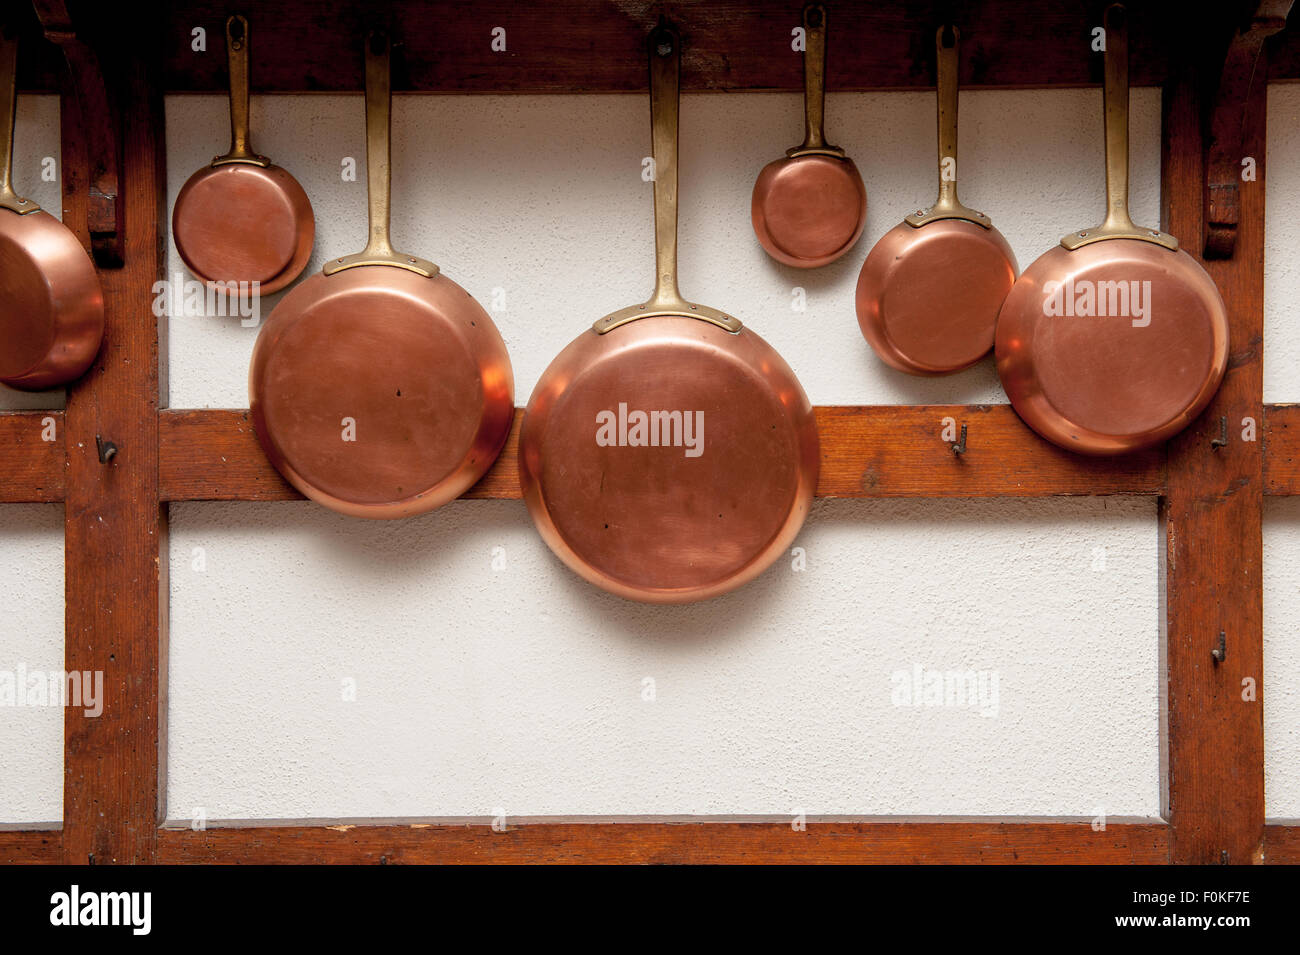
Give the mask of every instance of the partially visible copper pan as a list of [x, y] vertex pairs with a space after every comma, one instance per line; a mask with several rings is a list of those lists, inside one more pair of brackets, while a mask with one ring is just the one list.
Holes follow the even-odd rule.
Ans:
[[300, 275], [311, 255], [314, 238], [314, 214], [304, 189], [290, 173], [254, 152], [250, 146], [248, 24], [244, 17], [235, 15], [227, 19], [227, 45], [230, 83], [231, 149], [191, 176], [179, 193], [173, 210], [172, 233], [178, 251], [189, 270], [211, 287], [228, 288], [232, 284], [257, 282], [261, 294], [279, 291]]
[[493, 320], [464, 289], [443, 275], [433, 263], [392, 250], [389, 235], [390, 143], [390, 80], [388, 40], [374, 35], [366, 50], [367, 169], [369, 197], [369, 241], [363, 252], [330, 260], [321, 272], [298, 285], [277, 305], [258, 336], [250, 366], [250, 407], [255, 431], [270, 461], [302, 494], [340, 513], [369, 518], [397, 518], [429, 511], [461, 495], [487, 471], [504, 445], [513, 416], [513, 376], [507, 351]]
[[1211, 277], [1169, 234], [1134, 225], [1128, 213], [1128, 63], [1124, 7], [1115, 4], [1107, 10], [1104, 96], [1108, 206], [1103, 225], [1064, 236], [1060, 245], [1041, 256], [1021, 275], [1001, 308], [996, 333], [997, 370], [1015, 411], [1039, 434], [1064, 448], [1091, 455], [1121, 454], [1162, 443], [1192, 422], [1212, 399], [1226, 370], [1228, 327], [1225, 305]]
[[0, 383], [23, 390], [42, 390], [71, 382], [86, 372], [99, 350], [104, 330], [103, 295], [93, 262], [72, 231], [29, 199], [17, 197], [12, 187], [12, 158], [16, 111], [17, 40], [0, 34], [0, 181]]
[[1012, 248], [986, 215], [964, 206], [957, 197], [958, 86], [958, 30], [954, 27], [941, 28], [936, 36], [937, 66], [939, 195], [932, 207], [914, 212], [877, 242], [863, 264], [856, 290], [856, 307], [860, 329], [879, 357], [894, 368], [916, 375], [948, 374], [970, 366], [992, 350], [998, 311], [1016, 279], [1017, 264]]
[[757, 239], [770, 256], [787, 265], [802, 268], [821, 267], [843, 256], [857, 241], [865, 226], [867, 197], [862, 179], [853, 161], [838, 147], [826, 144], [824, 129], [825, 66], [826, 51], [826, 13], [821, 4], [811, 4], [804, 9], [805, 47], [804, 51], [806, 136], [802, 144], [787, 150], [786, 157], [769, 163], [758, 175], [751, 198], [751, 219]]
[[547, 368], [531, 397], [522, 426], [519, 455], [522, 490], [532, 518], [548, 545], [572, 570], [599, 587], [625, 598], [660, 603], [694, 602], [730, 591], [760, 574], [789, 547], [808, 513], [818, 473], [818, 437], [811, 405], [793, 372], [769, 344], [728, 314], [683, 300], [677, 287], [677, 146], [680, 39], [663, 23], [650, 36], [657, 281], [649, 301], [609, 314], [572, 342]]

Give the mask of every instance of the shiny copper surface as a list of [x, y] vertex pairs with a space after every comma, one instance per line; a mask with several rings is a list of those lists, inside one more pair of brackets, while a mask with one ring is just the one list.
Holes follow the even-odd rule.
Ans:
[[774, 161], [763, 168], [756, 181], [751, 200], [751, 218], [756, 236], [767, 253], [784, 264], [802, 268], [820, 267], [842, 257], [857, 241], [865, 226], [867, 202], [865, 187], [852, 159], [823, 155], [804, 155]]
[[[756, 577], [790, 546], [810, 508], [818, 471], [818, 438], [810, 402], [787, 363], [749, 328], [734, 334], [694, 318], [660, 317], [630, 323], [603, 335], [585, 331], [550, 364], [529, 402], [520, 437], [520, 478], [529, 512], [549, 547], [574, 571], [600, 588], [630, 599], [668, 603], [696, 601], [725, 593]], [[699, 456], [688, 455], [686, 446], [661, 441], [659, 446], [605, 445], [597, 443], [599, 413], [618, 414], [621, 404], [630, 412], [673, 411], [702, 416], [703, 432]]]
[[[1138, 240], [1112, 239], [1069, 251], [1059, 245], [1041, 256], [1020, 276], [1000, 311], [996, 337], [997, 370], [1015, 411], [1040, 435], [1067, 449], [1093, 455], [1119, 454], [1159, 444], [1186, 427], [1207, 406], [1223, 377], [1227, 358], [1228, 329], [1225, 306], [1211, 278], [1189, 254]], [[1065, 288], [1083, 289], [1087, 283], [1150, 282], [1148, 317], [1044, 315], [1047, 282], [1072, 283]]]
[[969, 366], [991, 351], [999, 311], [1016, 278], [1017, 265], [1013, 250], [999, 231], [961, 219], [941, 219], [917, 228], [901, 222], [875, 244], [863, 265], [856, 288], [856, 310], [861, 331], [882, 361], [902, 371], [920, 375], [948, 374]]
[[188, 269], [205, 283], [259, 282], [262, 294], [277, 291], [299, 276], [311, 256], [315, 230], [314, 215], [306, 193], [292, 175], [280, 167], [238, 163], [204, 167], [189, 178], [178, 195], [172, 218], [173, 239]]
[[[369, 518], [396, 518], [429, 511], [461, 495], [488, 470], [506, 440], [513, 414], [513, 376], [505, 346], [491, 318], [463, 288], [441, 274], [430, 278], [393, 266], [368, 266], [308, 278], [278, 304], [258, 337], [250, 369], [250, 404], [255, 430], [271, 462], [302, 494], [340, 513]], [[349, 422], [354, 423], [355, 441], [346, 440]]]
[[75, 236], [54, 217], [43, 211], [22, 215], [0, 208], [0, 382], [26, 391], [50, 388], [78, 379], [91, 365], [100, 347], [104, 328], [103, 296], [94, 264]]

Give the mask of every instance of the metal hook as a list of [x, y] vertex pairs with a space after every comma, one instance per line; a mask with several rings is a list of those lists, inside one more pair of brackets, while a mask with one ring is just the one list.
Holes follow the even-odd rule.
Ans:
[[1221, 421], [1220, 436], [1211, 440], [1211, 447], [1216, 450], [1221, 447], [1225, 447], [1228, 443], [1227, 428], [1227, 416], [1221, 416], [1220, 423]]
[[118, 448], [115, 443], [108, 441], [104, 441], [100, 435], [96, 435], [96, 443], [99, 461], [103, 464], [109, 463], [114, 456], [118, 453]]
[[954, 453], [959, 455], [965, 453], [967, 449], [967, 424], [963, 423], [961, 426], [959, 443], [951, 445], [951, 449]]
[[1212, 650], [1211, 654], [1216, 664], [1224, 662], [1226, 658], [1226, 635], [1224, 631], [1220, 631], [1217, 647]]

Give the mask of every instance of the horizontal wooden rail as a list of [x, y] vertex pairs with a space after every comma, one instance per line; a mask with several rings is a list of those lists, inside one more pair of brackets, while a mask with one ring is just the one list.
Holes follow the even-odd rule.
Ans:
[[333, 825], [267, 825], [245, 828], [163, 829], [158, 832], [158, 863], [194, 863], [295, 864], [564, 863], [740, 864], [747, 863], [894, 863], [898, 864], [1021, 863], [1163, 864], [1169, 860], [1169, 827], [1158, 821], [1108, 825], [1098, 832], [1087, 822], [1032, 821], [922, 822], [881, 820], [868, 822], [807, 822], [805, 831], [794, 830], [789, 819], [757, 822], [663, 821], [541, 822], [512, 825], [499, 833], [486, 824]]
[[20, 830], [0, 828], [0, 865], [29, 864], [60, 864], [64, 861], [63, 856], [62, 833], [60, 829], [37, 830]]
[[[827, 406], [816, 409], [822, 441], [822, 466], [817, 495], [834, 498], [893, 497], [1032, 497], [1062, 495], [1158, 495], [1163, 487], [1163, 452], [1159, 449], [1118, 459], [1085, 458], [1059, 449], [1034, 435], [1008, 406]], [[247, 411], [166, 411], [160, 417], [160, 493], [163, 500], [289, 500], [301, 498], [269, 464], [258, 445]], [[493, 469], [464, 497], [518, 499], [520, 495], [517, 465], [518, 429], [522, 414], [517, 412], [509, 441]], [[968, 427], [967, 452], [958, 456], [941, 436], [945, 417]]]
[[66, 483], [66, 451], [64, 435], [64, 414], [60, 411], [0, 412], [0, 503], [37, 503], [62, 501], [65, 495]]
[[1269, 495], [1300, 495], [1300, 404], [1265, 405], [1264, 450], [1263, 468], [1264, 474], [1264, 494]]
[[[803, 90], [801, 56], [791, 48], [791, 30], [799, 25], [801, 3], [788, 0], [682, 0], [666, 5], [605, 0], [553, 0], [533, 5], [510, 0], [401, 0], [377, 6], [372, 0], [338, 0], [323, 8], [317, 0], [280, 0], [249, 6], [252, 89], [259, 92], [358, 92], [361, 86], [362, 36], [371, 25], [389, 28], [395, 41], [393, 89], [432, 92], [626, 92], [646, 89], [645, 38], [661, 10], [672, 18], [684, 36], [682, 80], [684, 90]], [[1043, 3], [1038, 0], [975, 0], [950, 7], [962, 35], [961, 84], [968, 88], [1065, 87], [1100, 84], [1101, 58], [1090, 51], [1091, 31], [1100, 24], [1100, 6], [1093, 3]], [[931, 5], [902, 0], [828, 2], [828, 88], [833, 91], [932, 88], [935, 81], [933, 31], [939, 24]], [[168, 92], [227, 92], [224, 23], [232, 8], [226, 0], [172, 0], [162, 14], [162, 82]], [[1168, 73], [1169, 53], [1163, 14], [1156, 3], [1133, 4], [1131, 78], [1134, 85], [1159, 85]], [[47, 44], [28, 43], [20, 77], [22, 89], [57, 89], [59, 66]], [[195, 29], [204, 30], [203, 49], [195, 50]]]
[[1268, 864], [1300, 865], [1300, 825], [1282, 824], [1271, 824], [1265, 826], [1263, 861]]

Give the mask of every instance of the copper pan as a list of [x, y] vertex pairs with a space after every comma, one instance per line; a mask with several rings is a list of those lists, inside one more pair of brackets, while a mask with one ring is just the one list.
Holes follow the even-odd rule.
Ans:
[[23, 390], [42, 390], [71, 382], [85, 373], [99, 351], [104, 329], [103, 296], [94, 264], [74, 234], [59, 221], [30, 200], [16, 195], [12, 186], [12, 158], [16, 111], [17, 39], [0, 34], [0, 208], [0, 383]]
[[493, 321], [478, 303], [430, 262], [393, 250], [389, 236], [390, 142], [389, 41], [374, 35], [366, 50], [366, 92], [369, 241], [363, 252], [328, 261], [323, 270], [295, 287], [274, 309], [256, 341], [250, 371], [250, 408], [257, 435], [270, 461], [302, 494], [340, 513], [369, 518], [397, 518], [429, 511], [461, 495], [488, 470], [505, 442], [513, 415], [513, 376], [505, 346]]
[[811, 4], [804, 9], [805, 51], [805, 142], [788, 150], [786, 157], [767, 164], [758, 175], [751, 198], [751, 219], [757, 239], [770, 256], [786, 265], [802, 268], [821, 267], [843, 256], [857, 241], [865, 225], [867, 197], [862, 179], [853, 161], [838, 147], [827, 144], [824, 132], [824, 112], [826, 37], [826, 12], [820, 4]]
[[650, 58], [657, 280], [651, 299], [603, 317], [562, 351], [541, 377], [526, 411], [520, 439], [520, 478], [528, 510], [545, 541], [563, 562], [591, 583], [621, 597], [649, 602], [686, 603], [726, 593], [757, 576], [789, 547], [809, 511], [818, 472], [818, 439], [812, 408], [794, 373], [770, 345], [727, 313], [683, 300], [677, 287], [677, 144], [680, 41], [673, 28], [661, 23], [650, 35]]
[[913, 212], [875, 244], [863, 265], [856, 290], [856, 308], [860, 329], [879, 357], [894, 368], [916, 375], [948, 374], [972, 365], [992, 349], [998, 313], [1016, 278], [1017, 264], [1012, 248], [986, 215], [963, 205], [957, 197], [958, 88], [958, 30], [948, 26], [937, 32], [938, 163], [940, 175], [938, 199], [931, 207]]
[[1107, 9], [1104, 99], [1108, 214], [1101, 226], [1072, 233], [1025, 270], [1002, 305], [996, 333], [997, 370], [1015, 411], [1040, 435], [1067, 449], [1091, 455], [1114, 455], [1160, 444], [1190, 424], [1210, 402], [1226, 372], [1228, 326], [1225, 305], [1211, 277], [1169, 234], [1134, 225], [1128, 213], [1128, 93], [1127, 40], [1124, 7], [1115, 4]]
[[178, 251], [189, 270], [210, 287], [226, 290], [233, 284], [257, 282], [259, 293], [267, 294], [280, 290], [300, 275], [311, 255], [315, 232], [314, 214], [304, 189], [290, 173], [254, 151], [250, 144], [248, 24], [244, 17], [235, 15], [227, 19], [227, 44], [230, 84], [231, 150], [192, 175], [182, 187], [173, 209], [172, 233]]

